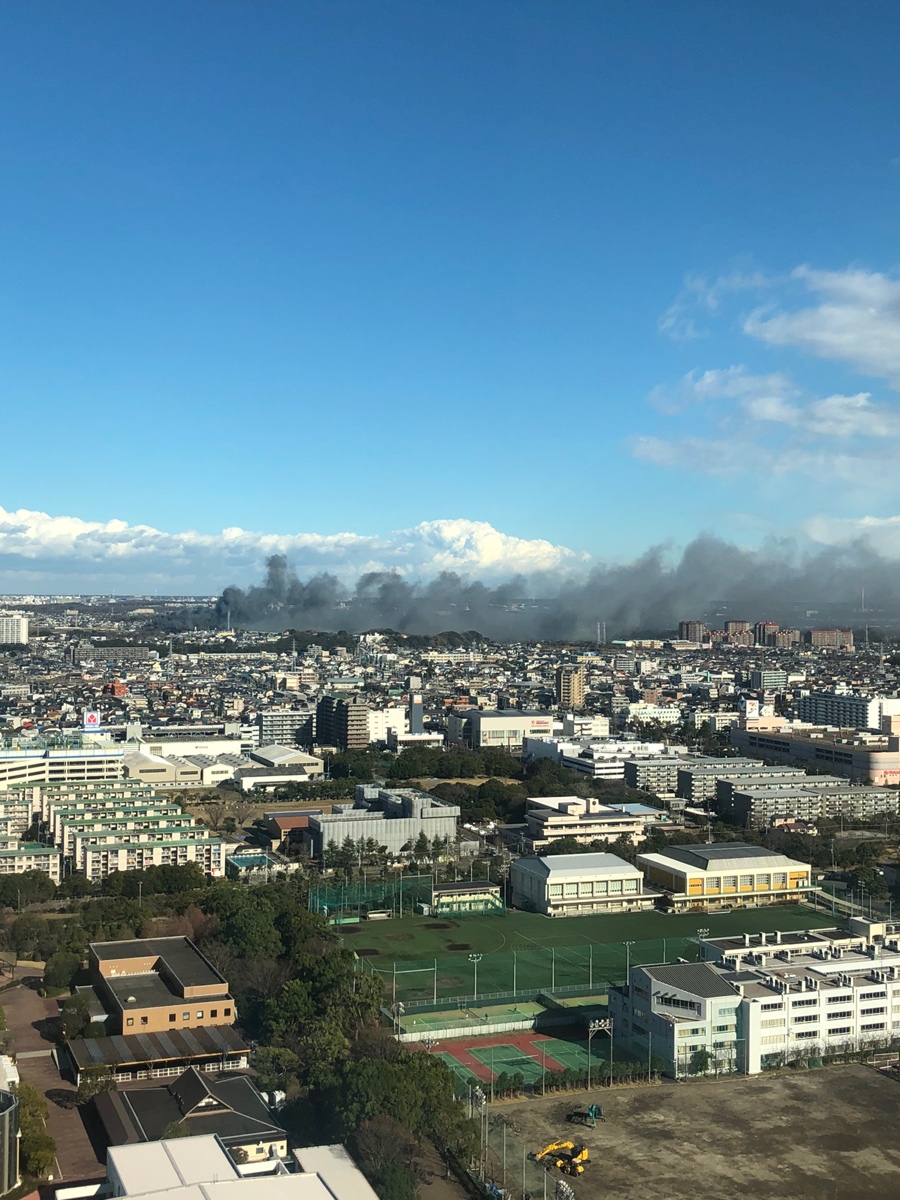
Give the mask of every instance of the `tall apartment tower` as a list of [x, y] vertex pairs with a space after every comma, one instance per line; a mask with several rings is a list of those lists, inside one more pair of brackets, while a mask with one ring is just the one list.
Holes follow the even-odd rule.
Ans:
[[364, 749], [369, 745], [368, 716], [368, 706], [359, 696], [341, 697], [326, 696], [318, 703], [316, 717], [317, 741], [321, 744], [338, 746], [341, 750]]
[[704, 642], [707, 631], [703, 622], [695, 620], [689, 620], [679, 622], [679, 639], [692, 642], [700, 643]]
[[409, 696], [409, 733], [415, 735], [420, 735], [424, 732], [423, 713], [423, 701], [421, 693], [411, 692]]
[[563, 665], [556, 669], [556, 695], [558, 703], [561, 708], [572, 710], [583, 707], [585, 692], [585, 673], [582, 667], [571, 665]]
[[762, 646], [774, 646], [776, 635], [779, 629], [779, 625], [774, 622], [757, 622], [753, 628], [755, 644]]
[[724, 624], [724, 631], [729, 634], [750, 632], [751, 628], [750, 622], [745, 620], [726, 620]]
[[28, 644], [29, 636], [29, 622], [27, 617], [10, 614], [0, 614], [0, 644]]

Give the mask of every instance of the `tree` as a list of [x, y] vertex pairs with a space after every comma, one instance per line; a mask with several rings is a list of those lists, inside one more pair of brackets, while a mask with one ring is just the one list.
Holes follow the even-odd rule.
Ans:
[[56, 1154], [56, 1143], [45, 1127], [29, 1122], [21, 1123], [20, 1152], [22, 1168], [25, 1174], [34, 1178], [42, 1178], [49, 1174], [54, 1165]]
[[76, 1097], [78, 1104], [84, 1104], [98, 1094], [109, 1091], [116, 1090], [117, 1085], [111, 1068], [105, 1065], [99, 1065], [86, 1068], [81, 1072]]
[[209, 802], [204, 808], [204, 814], [211, 829], [215, 832], [221, 830], [227, 813], [226, 806], [224, 802], [220, 800], [215, 800]]
[[44, 973], [44, 982], [46, 986], [57, 988], [67, 988], [71, 986], [75, 976], [80, 969], [82, 960], [80, 955], [69, 951], [58, 951], [47, 961]]
[[91, 1006], [90, 1001], [86, 995], [77, 992], [67, 998], [60, 1007], [60, 1019], [62, 1035], [67, 1039], [77, 1038], [86, 1036], [91, 1022]]
[[690, 1073], [694, 1075], [704, 1074], [708, 1071], [711, 1063], [711, 1056], [708, 1050], [702, 1047], [699, 1047], [693, 1051], [690, 1059], [688, 1068]]
[[192, 1136], [191, 1129], [182, 1121], [171, 1121], [164, 1128], [161, 1135], [162, 1139], [170, 1139], [188, 1137]]

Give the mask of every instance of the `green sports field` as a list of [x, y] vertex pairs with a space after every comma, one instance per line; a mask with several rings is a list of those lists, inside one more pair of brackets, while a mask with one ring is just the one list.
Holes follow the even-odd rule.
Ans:
[[713, 936], [752, 932], [817, 928], [835, 924], [835, 917], [804, 906], [779, 906], [720, 914], [665, 915], [658, 912], [590, 916], [555, 919], [515, 911], [499, 916], [436, 919], [414, 916], [342, 927], [341, 934], [369, 969], [379, 973], [392, 997], [405, 1003], [471, 997], [478, 996], [515, 995], [531, 991], [581, 990], [599, 994], [610, 984], [624, 980], [626, 963], [657, 963], [696, 956], [697, 929], [704, 928]]

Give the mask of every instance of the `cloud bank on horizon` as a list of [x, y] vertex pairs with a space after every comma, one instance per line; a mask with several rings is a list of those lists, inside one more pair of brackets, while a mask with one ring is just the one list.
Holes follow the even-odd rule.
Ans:
[[271, 555], [285, 555], [298, 575], [307, 576], [327, 572], [348, 583], [370, 572], [393, 571], [410, 578], [431, 577], [447, 571], [490, 580], [572, 571], [589, 561], [589, 556], [545, 540], [521, 538], [498, 531], [488, 523], [457, 519], [423, 521], [414, 527], [377, 536], [342, 533], [325, 535], [309, 532], [277, 534], [229, 528], [215, 534], [161, 531], [148, 525], [130, 525], [120, 519], [94, 523], [75, 516], [55, 516], [30, 510], [0, 510], [0, 592], [110, 592], [215, 593], [228, 584], [258, 578]]

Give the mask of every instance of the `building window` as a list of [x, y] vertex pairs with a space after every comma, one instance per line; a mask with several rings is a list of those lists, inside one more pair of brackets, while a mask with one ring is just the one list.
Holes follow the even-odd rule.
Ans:
[[780, 1002], [769, 1002], [761, 1005], [761, 1011], [771, 1011], [775, 1010], [780, 1011], [783, 1009], [783, 1003], [779, 1001]]
[[846, 1019], [851, 1019], [853, 1015], [852, 1010], [843, 1010], [841, 1011], [827, 1013], [827, 1020]]
[[816, 1038], [818, 1035], [816, 1030], [809, 1030], [805, 1031], [798, 1031], [795, 1035], [795, 1039], [807, 1039]]
[[779, 1018], [772, 1018], [761, 1021], [760, 1026], [762, 1029], [783, 1027], [785, 1024], [785, 1017]]
[[738, 877], [733, 875], [723, 876], [723, 885], [725, 889], [737, 889]]
[[189, 1021], [190, 1019], [190, 1012], [185, 1010], [182, 1014], [182, 1020]]
[[852, 1026], [846, 1026], [828, 1030], [828, 1036], [848, 1035], [852, 1033]]
[[743, 888], [753, 888], [754, 879], [753, 875], [742, 875], [740, 878], [740, 886]]
[[141, 1020], [141, 1025], [144, 1026], [148, 1025], [149, 1021], [148, 1017], [142, 1015]]
[[878, 1023], [872, 1023], [862, 1024], [860, 1027], [862, 1031], [866, 1031], [885, 1030], [885, 1022], [880, 1022]]
[[771, 875], [767, 873], [757, 875], [756, 881], [757, 888], [764, 889], [769, 889], [771, 885]]
[[772, 878], [773, 887], [785, 887], [787, 884], [787, 877], [786, 873], [774, 873]]
[[818, 1020], [818, 1014], [804, 1014], [794, 1018], [794, 1025], [816, 1023]]
[[886, 991], [882, 990], [866, 992], [860, 993], [859, 1000], [882, 999], [886, 998]]
[[176, 1013], [170, 1013], [169, 1012], [168, 1017], [169, 1022], [175, 1022], [177, 1018], [177, 1017]]
[[134, 1025], [134, 1020], [131, 1016], [126, 1019], [126, 1026], [130, 1026], [129, 1027]]
[[707, 886], [707, 890], [716, 891], [720, 889], [721, 880], [720, 877], [713, 877], [708, 877], [706, 882]]
[[849, 1003], [852, 999], [852, 995], [844, 994], [842, 995], [833, 995], [828, 997], [827, 1000], [828, 1004], [839, 1003]]
[[735, 1032], [737, 1026], [733, 1024], [714, 1025], [713, 1032], [716, 1033], [726, 1033]]
[[774, 1035], [769, 1035], [763, 1036], [760, 1040], [761, 1044], [766, 1045], [771, 1045], [783, 1043], [785, 1039], [785, 1034], [776, 1034]]
[[818, 998], [816, 997], [807, 998], [798, 1000], [792, 1000], [792, 1008], [815, 1006], [817, 1004]]
[[211, 1009], [210, 1012], [210, 1017], [213, 1018], [217, 1018], [218, 1014], [218, 1010], [216, 1009]]
[[203, 1011], [197, 1011], [196, 1016], [198, 1020], [202, 1020], [204, 1016], [204, 1015]]
[[226, 1007], [223, 1011], [225, 1016], [231, 1016], [232, 1011], [230, 1007]]
[[880, 1007], [874, 1007], [864, 1008], [860, 1010], [860, 1016], [866, 1016], [882, 1014], [886, 1012], [886, 1008], [884, 1005]]

